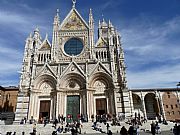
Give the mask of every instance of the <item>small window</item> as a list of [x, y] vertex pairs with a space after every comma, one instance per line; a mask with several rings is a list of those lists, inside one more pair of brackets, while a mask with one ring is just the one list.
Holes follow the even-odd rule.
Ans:
[[173, 109], [173, 105], [171, 105], [171, 109]]
[[168, 98], [170, 98], [170, 95], [168, 95]]
[[166, 108], [168, 108], [168, 105], [166, 105]]
[[172, 111], [173, 116], [174, 115], [174, 111]]
[[176, 105], [175, 105], [177, 109], [178, 107], [177, 103]]

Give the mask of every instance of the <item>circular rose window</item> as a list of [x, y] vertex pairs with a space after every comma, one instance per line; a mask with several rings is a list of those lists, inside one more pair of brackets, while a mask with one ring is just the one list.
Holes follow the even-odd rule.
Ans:
[[83, 44], [81, 40], [77, 38], [72, 38], [70, 39], [65, 43], [64, 48], [65, 53], [71, 56], [75, 56], [80, 54], [82, 52], [83, 48]]

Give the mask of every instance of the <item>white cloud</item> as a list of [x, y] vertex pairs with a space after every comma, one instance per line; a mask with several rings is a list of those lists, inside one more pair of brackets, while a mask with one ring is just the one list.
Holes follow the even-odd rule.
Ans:
[[[177, 16], [165, 22], [160, 24], [156, 22], [148, 22], [150, 23], [144, 22], [138, 23], [138, 21], [132, 22], [129, 26], [121, 30], [123, 41], [123, 46], [127, 52], [125, 56], [127, 64], [127, 73], [128, 83], [130, 88], [141, 88], [164, 87], [175, 87], [176, 83], [174, 82], [178, 82], [180, 78], [179, 69], [180, 71], [180, 63], [179, 65], [180, 57], [179, 52], [180, 48], [179, 44], [180, 42], [180, 38], [177, 38], [177, 33], [180, 33], [180, 17]], [[135, 67], [137, 69], [132, 69]], [[147, 66], [153, 67], [151, 68]]]
[[179, 75], [180, 64], [178, 65], [172, 65], [170, 68], [169, 66], [153, 70], [149, 70], [144, 72], [133, 72], [129, 71], [128, 74], [128, 84], [129, 88], [152, 88], [169, 87], [175, 87], [177, 83], [178, 81], [179, 83], [180, 73]]
[[[148, 60], [152, 60], [160, 58], [162, 60], [172, 58], [180, 58], [178, 49], [179, 50], [180, 49], [179, 42], [175, 44], [176, 43], [172, 43], [173, 40], [170, 37], [172, 35], [176, 32], [180, 32], [180, 17], [176, 17], [162, 24], [154, 25], [156, 24], [146, 24], [132, 23], [130, 27], [122, 29], [122, 32], [121, 30], [125, 50], [129, 51], [133, 51], [135, 52], [137, 56], [141, 56], [141, 57], [143, 62], [143, 60], [147, 61]], [[145, 60], [142, 56], [148, 56]], [[180, 41], [178, 38], [177, 39], [173, 39]]]

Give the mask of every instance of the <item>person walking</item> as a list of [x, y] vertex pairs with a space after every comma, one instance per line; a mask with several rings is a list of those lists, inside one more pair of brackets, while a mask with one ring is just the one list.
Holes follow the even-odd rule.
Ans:
[[120, 131], [120, 135], [128, 135], [128, 132], [126, 128], [124, 127], [126, 126], [123, 126]]
[[156, 127], [155, 123], [152, 121], [151, 126], [151, 131], [152, 135], [155, 135]]

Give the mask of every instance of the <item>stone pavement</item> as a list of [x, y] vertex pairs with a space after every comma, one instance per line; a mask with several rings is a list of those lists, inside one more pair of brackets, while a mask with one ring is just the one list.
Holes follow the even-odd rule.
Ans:
[[[0, 133], [3, 135], [5, 135], [7, 131], [8, 132], [12, 132], [12, 134], [15, 130], [16, 134], [17, 135], [22, 135], [23, 130], [25, 133], [25, 135], [29, 135], [30, 132], [32, 132], [33, 126], [34, 125], [27, 124], [21, 125], [17, 125], [13, 124], [15, 125], [0, 125]], [[53, 126], [52, 128], [52, 124], [47, 124], [45, 128], [43, 125], [44, 124], [37, 124], [37, 135], [51, 135], [54, 130], [55, 130]], [[90, 122], [86, 123], [83, 123], [82, 134], [98, 134], [101, 132], [93, 130], [91, 126], [92, 126], [92, 123]], [[161, 129], [163, 133], [161, 134], [164, 135], [172, 135], [172, 133], [170, 131], [171, 127], [172, 129], [174, 125], [174, 123], [168, 122], [168, 125], [166, 125], [160, 124]], [[142, 126], [140, 126], [140, 135], [146, 135], [151, 133], [147, 133], [150, 131], [150, 127], [151, 121], [149, 121]], [[121, 122], [121, 126], [110, 126], [110, 130], [114, 133], [112, 134], [117, 134], [119, 135], [120, 130], [122, 126], [125, 126], [128, 130], [129, 126], [129, 125], [123, 122]], [[106, 125], [102, 124], [104, 123], [99, 123], [100, 126], [101, 124], [102, 130], [106, 132]], [[69, 133], [65, 133], [67, 134], [71, 134], [70, 131]]]

